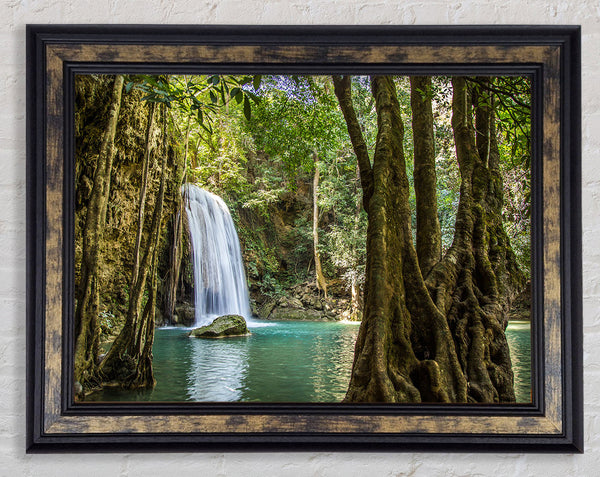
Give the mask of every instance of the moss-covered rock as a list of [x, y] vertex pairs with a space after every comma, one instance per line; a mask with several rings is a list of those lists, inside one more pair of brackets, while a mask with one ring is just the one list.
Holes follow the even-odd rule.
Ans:
[[215, 319], [211, 324], [194, 329], [190, 332], [189, 336], [199, 338], [221, 338], [239, 336], [246, 336], [250, 334], [245, 320], [242, 316], [236, 315], [225, 315]]
[[531, 317], [531, 282], [528, 282], [522, 291], [515, 298], [507, 312], [507, 321], [530, 321]]
[[328, 321], [351, 320], [360, 321], [361, 316], [360, 310], [352, 311], [350, 300], [348, 296], [348, 290], [343, 287], [341, 280], [332, 281], [331, 294], [326, 298], [321, 295], [314, 281], [301, 283], [286, 290], [286, 295], [278, 298], [270, 298], [261, 303], [255, 303], [254, 309], [257, 316], [261, 319], [277, 321]]
[[259, 307], [255, 307], [257, 308], [257, 316], [262, 319], [268, 319], [271, 313], [276, 306], [277, 302], [273, 300], [269, 300]]
[[195, 321], [195, 308], [191, 305], [186, 303], [182, 303], [177, 305], [175, 309], [175, 313], [172, 320], [173, 324], [180, 324], [186, 326], [192, 326]]
[[268, 320], [281, 321], [335, 321], [336, 317], [333, 314], [312, 309], [288, 307], [276, 307], [269, 316]]

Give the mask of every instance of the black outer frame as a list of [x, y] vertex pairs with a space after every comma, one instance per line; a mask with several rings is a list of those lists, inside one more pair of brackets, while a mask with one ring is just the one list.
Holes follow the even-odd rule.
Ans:
[[[30, 25], [27, 29], [27, 301], [27, 452], [69, 451], [296, 450], [322, 449], [351, 450], [401, 450], [583, 452], [583, 433], [581, 269], [580, 142], [580, 27], [535, 26], [387, 27], [302, 27], [256, 26], [238, 27], [216, 26], [52, 26]], [[43, 358], [40, 345], [43, 341], [45, 210], [44, 186], [46, 182], [45, 159], [45, 46], [47, 42], [76, 43], [209, 44], [297, 44], [304, 45], [339, 44], [378, 45], [397, 44], [410, 45], [445, 44], [462, 45], [485, 44], [558, 44], [563, 46], [561, 125], [561, 258], [563, 337], [563, 403], [565, 428], [562, 436], [488, 435], [419, 435], [351, 433], [347, 434], [275, 433], [235, 435], [224, 433], [206, 435], [186, 434], [103, 435], [93, 434], [54, 437], [43, 434]], [[62, 415], [219, 414], [293, 414], [301, 406], [304, 413], [343, 414], [398, 413], [398, 407], [354, 405], [289, 405], [263, 404], [251, 409], [244, 405], [129, 404], [73, 405], [71, 390], [70, 331], [64, 331]], [[541, 396], [534, 396], [534, 404], [510, 406], [438, 405], [401, 406], [402, 414], [459, 415], [538, 415], [544, 412]], [[113, 73], [132, 70], [132, 65], [99, 64], [65, 64], [65, 119], [73, 107], [69, 87], [75, 73], [89, 71]], [[72, 195], [74, 187], [71, 160], [72, 138], [66, 133], [65, 148], [64, 207], [68, 218], [73, 209]], [[535, 93], [534, 134], [541, 134], [541, 95], [538, 87]], [[533, 369], [542, 370], [543, 338], [538, 332]], [[479, 71], [464, 64], [444, 66], [444, 73], [464, 74]], [[539, 208], [543, 200], [541, 187], [534, 187], [534, 221], [541, 222]], [[534, 255], [539, 258], [542, 235], [539, 225], [533, 235]], [[65, 299], [64, 326], [72, 322], [71, 300]], [[73, 281], [67, 258], [64, 273], [66, 281], [65, 298]], [[352, 65], [336, 69], [323, 64], [322, 72], [351, 72]], [[72, 225], [67, 218], [64, 222], [65, 238], [72, 237]], [[164, 70], [164, 65], [144, 64], [147, 72]], [[306, 65], [284, 67], [286, 72], [307, 71]], [[72, 257], [72, 245], [67, 238], [64, 248], [65, 257]], [[543, 371], [536, 374], [538, 395], [542, 387]], [[211, 69], [240, 70], [232, 64]], [[256, 64], [251, 69], [263, 72], [267, 65]], [[412, 72], [431, 71], [426, 68], [413, 68]], [[533, 268], [537, 276], [542, 274], [541, 267]], [[68, 122], [64, 127], [67, 132], [72, 125]], [[319, 68], [311, 64], [310, 73]], [[534, 293], [542, 295], [540, 286]]]

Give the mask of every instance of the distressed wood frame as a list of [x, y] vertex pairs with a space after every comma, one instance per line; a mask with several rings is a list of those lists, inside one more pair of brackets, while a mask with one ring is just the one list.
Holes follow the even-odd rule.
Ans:
[[[580, 157], [580, 28], [573, 26], [355, 27], [94, 26], [53, 26], [29, 25], [27, 29], [27, 360], [27, 452], [101, 451], [280, 450], [332, 449], [343, 450], [412, 450], [583, 452]], [[73, 78], [76, 73], [166, 72], [265, 73], [459, 74], [464, 75], [525, 74], [533, 77], [532, 292], [532, 403], [515, 405], [459, 405], [277, 404], [131, 403], [107, 404], [75, 403], [73, 397], [73, 223], [74, 209]]]

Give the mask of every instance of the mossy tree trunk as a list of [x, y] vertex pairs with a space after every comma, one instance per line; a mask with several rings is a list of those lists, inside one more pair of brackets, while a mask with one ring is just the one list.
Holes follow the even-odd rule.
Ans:
[[[453, 127], [461, 178], [460, 198], [453, 244], [445, 256], [431, 267], [425, 279], [412, 239], [408, 181], [403, 149], [403, 127], [393, 79], [387, 77], [372, 77], [371, 82], [378, 118], [378, 133], [372, 167], [367, 169], [368, 154], [355, 146], [365, 142], [353, 112], [348, 79], [334, 78], [336, 91], [360, 165], [364, 204], [368, 213], [366, 278], [363, 319], [356, 344], [354, 362], [346, 402], [514, 402], [512, 375], [501, 305], [513, 295], [508, 288], [518, 288], [524, 284], [501, 223], [501, 177], [480, 158], [471, 118], [474, 114], [464, 78], [453, 79]], [[501, 294], [498, 283], [506, 284]]]
[[142, 179], [139, 196], [138, 207], [138, 224], [134, 252], [134, 261], [130, 288], [134, 289], [137, 282], [139, 273], [140, 251], [144, 226], [145, 214], [146, 197], [148, 185], [148, 179], [150, 164], [150, 157], [152, 150], [152, 140], [154, 124], [154, 115], [156, 107], [156, 103], [150, 103], [148, 114], [146, 134], [146, 142], [145, 153], [143, 158], [142, 173]]
[[101, 148], [97, 158], [92, 190], [88, 205], [85, 223], [82, 233], [83, 242], [81, 266], [81, 277], [77, 293], [77, 301], [75, 315], [75, 333], [76, 339], [74, 361], [74, 368], [75, 380], [81, 384], [83, 389], [88, 389], [98, 383], [97, 369], [99, 331], [98, 327], [99, 303], [98, 277], [100, 252], [99, 248], [102, 241], [106, 219], [107, 204], [110, 191], [110, 181], [115, 149], [115, 138], [121, 102], [124, 79], [122, 75], [117, 75], [114, 81], [109, 109], [108, 118], [102, 139]]
[[353, 105], [351, 83], [351, 76], [333, 76], [334, 90], [336, 96], [348, 128], [349, 136], [356, 156], [359, 169], [362, 192], [363, 206], [364, 210], [368, 212], [370, 198], [373, 193], [373, 177], [372, 166], [367, 145], [365, 140]]
[[[167, 158], [168, 153], [166, 145], [168, 141], [166, 134], [167, 130], [166, 106], [162, 106], [162, 142], [160, 174], [160, 185], [155, 200], [151, 223], [145, 243], [145, 249], [141, 258], [137, 272], [132, 273], [132, 285], [129, 296], [129, 305], [125, 325], [117, 337], [102, 363], [100, 370], [104, 379], [118, 381], [122, 386], [134, 388], [155, 386], [152, 370], [151, 350], [154, 334], [156, 296], [157, 250], [159, 241], [165, 190]], [[142, 304], [149, 274], [150, 276], [147, 300], [142, 311]]]
[[146, 253], [151, 255], [151, 259], [149, 271], [150, 275], [150, 283], [148, 299], [143, 311], [141, 321], [137, 334], [134, 352], [137, 359], [137, 364], [134, 376], [130, 378], [127, 384], [131, 387], [138, 388], [152, 388], [155, 384], [152, 363], [152, 348], [154, 339], [156, 303], [157, 299], [157, 262], [158, 250], [163, 213], [166, 181], [166, 171], [168, 151], [166, 146], [167, 142], [166, 138], [167, 130], [166, 108], [163, 108], [163, 143], [160, 184], [153, 214], [148, 248]]
[[[358, 271], [355, 269], [351, 279], [351, 315], [352, 319], [362, 319], [361, 301], [361, 297]], [[358, 237], [358, 232], [360, 225], [360, 216], [362, 208], [362, 202], [359, 197], [360, 171], [357, 163], [356, 170], [356, 177], [354, 190], [356, 197], [354, 220], [354, 237]], [[357, 254], [356, 243], [353, 239], [352, 244], [352, 254], [355, 258]]]
[[183, 236], [182, 233], [184, 225], [183, 218], [185, 212], [183, 208], [183, 198], [178, 199], [176, 213], [172, 225], [172, 241], [169, 258], [170, 264], [167, 277], [165, 281], [165, 290], [163, 308], [164, 319], [169, 323], [172, 323], [174, 313], [177, 299], [177, 287], [179, 280], [183, 252], [181, 244]]
[[[480, 88], [473, 84], [470, 92], [465, 78], [455, 77], [453, 81], [452, 123], [461, 178], [460, 197], [456, 220], [454, 241], [444, 258], [430, 273], [427, 283], [438, 307], [445, 312], [455, 340], [458, 355], [468, 383], [468, 400], [474, 402], [514, 402], [513, 374], [505, 331], [507, 323], [505, 308], [524, 285], [524, 276], [518, 267], [501, 219], [502, 201], [502, 179], [497, 166], [499, 154], [497, 148], [489, 97], [482, 97]], [[479, 127], [476, 132], [473, 123], [473, 116]]]
[[432, 99], [432, 86], [430, 77], [410, 77], [411, 95], [412, 123], [414, 142], [414, 184], [416, 203], [416, 249], [422, 274], [425, 278], [435, 264], [441, 260], [441, 231], [437, 207], [437, 182], [435, 166], [435, 146], [433, 124]]

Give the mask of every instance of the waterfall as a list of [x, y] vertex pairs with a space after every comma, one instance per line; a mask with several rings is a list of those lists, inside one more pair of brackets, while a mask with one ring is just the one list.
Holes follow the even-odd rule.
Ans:
[[248, 291], [238, 236], [228, 208], [221, 198], [192, 184], [182, 186], [189, 226], [192, 250], [194, 274], [195, 327], [207, 325], [217, 317], [228, 314], [242, 315], [247, 321], [251, 318]]

